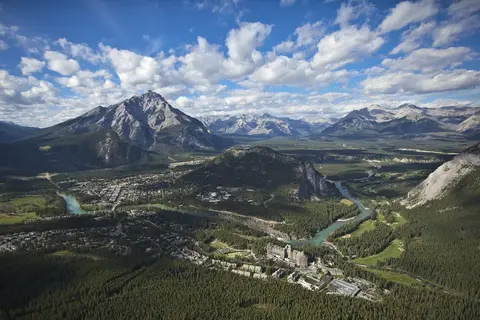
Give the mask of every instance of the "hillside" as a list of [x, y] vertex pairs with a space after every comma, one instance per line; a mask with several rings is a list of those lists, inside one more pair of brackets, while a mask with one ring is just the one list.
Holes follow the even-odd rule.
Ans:
[[4, 143], [11, 142], [34, 134], [40, 129], [32, 127], [21, 126], [11, 122], [0, 121], [0, 143]]
[[101, 168], [112, 167], [123, 165], [139, 164], [161, 158], [161, 156], [144, 150], [127, 142], [121, 140], [115, 132], [111, 131], [100, 131], [98, 132], [86, 133], [75, 135], [69, 135], [53, 139], [47, 138], [26, 139], [14, 143], [6, 144], [0, 144], [0, 150], [5, 156], [0, 157], [0, 167], [7, 172], [24, 173], [35, 173], [47, 171], [72, 171]]
[[477, 144], [467, 149], [458, 155], [453, 159], [443, 164], [433, 172], [419, 185], [409, 192], [407, 198], [402, 201], [402, 203], [409, 208], [412, 208], [426, 203], [429, 201], [442, 198], [466, 176], [480, 170], [480, 143]]
[[295, 194], [297, 198], [304, 199], [314, 197], [322, 197], [335, 193], [335, 188], [332, 184], [328, 182], [316, 171], [311, 163], [290, 156], [284, 155], [266, 147], [254, 147], [241, 150], [233, 149], [227, 151], [201, 167], [189, 173], [183, 177], [183, 180], [196, 183], [200, 185], [239, 187], [248, 187], [270, 189], [272, 190], [284, 185], [295, 185], [296, 189]]
[[394, 261], [394, 266], [400, 269], [434, 281], [439, 284], [460, 292], [464, 292], [475, 298], [480, 294], [480, 281], [477, 276], [480, 271], [480, 256], [478, 252], [480, 245], [480, 213], [479, 209], [480, 189], [480, 145], [478, 143], [436, 169], [424, 182], [411, 191], [408, 196], [402, 203], [408, 207], [402, 213], [409, 222], [404, 230], [401, 230], [401, 235], [406, 242], [406, 253], [399, 259]]

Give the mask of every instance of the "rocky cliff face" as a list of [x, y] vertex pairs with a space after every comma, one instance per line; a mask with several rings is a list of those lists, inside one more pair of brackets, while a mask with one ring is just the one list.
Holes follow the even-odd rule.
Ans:
[[461, 179], [471, 172], [480, 168], [480, 142], [475, 145], [465, 150], [450, 161], [446, 162], [429, 175], [422, 183], [410, 191], [407, 196], [401, 203], [409, 208], [412, 208], [426, 203], [431, 200], [442, 198], [450, 189], [457, 185]]
[[297, 197], [301, 199], [309, 198], [314, 197], [322, 197], [333, 194], [332, 190], [332, 186], [325, 180], [313, 166], [311, 162], [303, 162], [299, 167], [299, 173], [300, 177], [298, 186], [297, 191]]

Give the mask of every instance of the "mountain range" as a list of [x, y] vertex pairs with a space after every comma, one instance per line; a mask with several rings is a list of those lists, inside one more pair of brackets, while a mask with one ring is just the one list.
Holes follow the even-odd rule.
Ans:
[[241, 115], [217, 117], [200, 117], [199, 119], [213, 132], [221, 134], [243, 135], [271, 137], [283, 136], [302, 137], [320, 133], [323, 129], [327, 127], [335, 121], [335, 119], [326, 119], [323, 121], [311, 121], [291, 119], [287, 117], [277, 117], [267, 113], [261, 115]]
[[208, 117], [194, 118], [173, 107], [158, 93], [149, 91], [144, 94], [132, 97], [121, 102], [107, 107], [99, 106], [78, 117], [44, 129], [25, 127], [6, 122], [0, 122], [0, 153], [6, 156], [0, 157], [0, 168], [14, 168], [21, 171], [27, 170], [40, 171], [67, 171], [128, 165], [161, 160], [166, 162], [170, 154], [195, 151], [210, 152], [218, 152], [232, 145], [233, 140], [224, 136], [248, 135], [268, 138], [280, 136], [293, 137], [306, 137], [331, 136], [361, 138], [366, 137], [426, 135], [437, 134], [451, 134], [469, 138], [480, 138], [480, 109], [454, 106], [433, 109], [423, 108], [410, 104], [405, 104], [393, 109], [388, 109], [375, 105], [351, 112], [339, 120], [334, 119], [316, 120], [296, 120], [285, 117], [276, 117], [269, 114], [232, 116], [216, 118]]
[[480, 125], [480, 109], [464, 107], [422, 108], [411, 104], [403, 104], [396, 108], [392, 109], [385, 109], [375, 105], [358, 110], [354, 110], [333, 124], [322, 131], [321, 135], [351, 137], [369, 137], [385, 135], [406, 136], [444, 133], [459, 134], [474, 138], [480, 133], [479, 129]]

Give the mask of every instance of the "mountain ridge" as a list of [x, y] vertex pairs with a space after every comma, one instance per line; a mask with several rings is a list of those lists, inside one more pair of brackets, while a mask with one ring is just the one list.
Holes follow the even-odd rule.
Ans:
[[308, 199], [314, 197], [320, 198], [331, 194], [335, 194], [336, 190], [332, 183], [327, 182], [319, 172], [314, 168], [312, 163], [287, 155], [277, 152], [270, 148], [266, 147], [255, 146], [247, 149], [230, 149], [198, 168], [184, 176], [183, 180], [197, 183], [201, 185], [222, 186], [244, 186], [262, 189], [274, 189], [284, 185], [296, 184], [295, 196], [300, 199]]
[[431, 200], [440, 199], [450, 190], [457, 185], [460, 180], [475, 170], [480, 170], [480, 142], [479, 142], [460, 153], [451, 160], [444, 163], [433, 172], [422, 182], [408, 193], [407, 197], [400, 202], [408, 208], [413, 208], [426, 203]]

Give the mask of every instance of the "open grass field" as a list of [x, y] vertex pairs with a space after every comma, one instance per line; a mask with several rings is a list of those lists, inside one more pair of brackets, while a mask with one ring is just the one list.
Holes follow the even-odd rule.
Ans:
[[378, 254], [366, 257], [353, 260], [355, 263], [363, 265], [375, 265], [379, 261], [383, 261], [389, 258], [399, 258], [404, 250], [403, 248], [403, 244], [400, 239], [395, 239], [387, 248]]
[[350, 234], [350, 237], [356, 237], [366, 232], [372, 231], [375, 227], [375, 221], [371, 220], [367, 220], [360, 225], [359, 228]]
[[340, 202], [345, 205], [350, 206], [354, 204], [351, 200], [345, 198], [340, 201]]
[[92, 254], [80, 253], [73, 252], [68, 250], [61, 250], [53, 253], [51, 254], [54, 256], [64, 257], [68, 257], [85, 258], [97, 261], [100, 260], [104, 259], [100, 257]]
[[29, 220], [33, 220], [37, 218], [37, 216], [35, 212], [29, 212], [31, 213], [27, 213], [19, 215], [14, 215], [0, 214], [0, 225], [18, 224], [23, 223]]
[[365, 267], [361, 267], [367, 271], [375, 274], [387, 280], [409, 286], [412, 285], [421, 285], [421, 282], [417, 280], [406, 274], [392, 271], [379, 270]]
[[396, 221], [390, 225], [394, 228], [395, 228], [402, 225], [406, 223], [406, 219], [398, 213], [396, 212], [395, 211], [395, 215]]
[[212, 248], [216, 249], [229, 248], [231, 247], [227, 244], [221, 241], [216, 239], [209, 244]]
[[231, 259], [235, 258], [239, 258], [247, 256], [251, 253], [247, 251], [235, 251], [237, 252], [232, 252], [225, 255], [227, 259], [228, 258]]
[[41, 151], [49, 151], [52, 147], [49, 145], [42, 145], [44, 146], [40, 146], [39, 149]]

